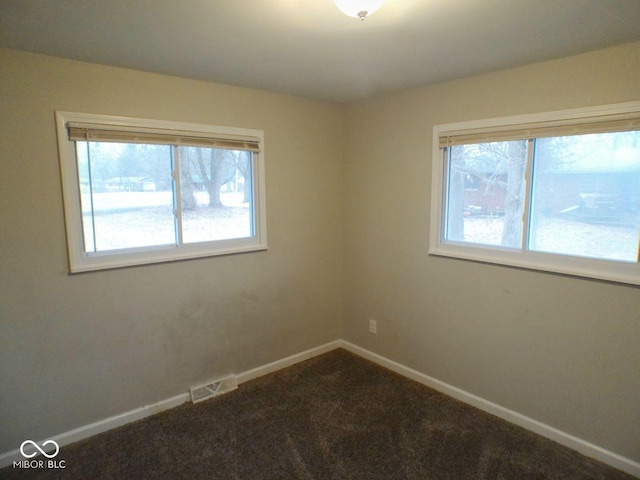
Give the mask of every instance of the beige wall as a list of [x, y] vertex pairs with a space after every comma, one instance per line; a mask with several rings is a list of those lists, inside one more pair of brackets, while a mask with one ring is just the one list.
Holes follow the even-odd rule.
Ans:
[[[619, 102], [640, 99], [640, 42], [603, 51], [404, 92], [346, 107], [257, 91], [0, 50], [0, 165], [0, 453], [15, 449], [26, 438], [41, 439], [187, 391], [190, 385], [230, 372], [240, 372], [341, 337], [463, 389], [640, 462], [640, 409], [640, 289], [628, 286], [428, 256], [431, 131], [434, 124]], [[57, 109], [255, 128], [265, 130], [269, 251], [68, 276], [53, 111]], [[378, 336], [367, 333], [367, 319], [378, 319]]]
[[[0, 163], [0, 404], [0, 453], [14, 450], [27, 438], [38, 440], [188, 391], [189, 386], [232, 372], [239, 373], [341, 337], [342, 306], [343, 106], [244, 89], [76, 62], [0, 49]], [[62, 202], [55, 133], [54, 110], [133, 116], [261, 129], [265, 132], [267, 206], [269, 251], [68, 276]]]
[[[640, 288], [439, 257], [428, 257], [431, 169], [431, 137], [434, 124], [640, 100], [640, 43], [385, 96], [347, 109], [346, 196], [346, 277], [345, 339], [469, 392], [640, 462]], [[367, 331], [369, 317], [379, 321], [376, 337]]]

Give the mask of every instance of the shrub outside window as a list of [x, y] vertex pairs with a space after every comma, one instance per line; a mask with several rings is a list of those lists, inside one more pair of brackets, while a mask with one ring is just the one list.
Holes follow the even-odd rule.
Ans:
[[640, 284], [640, 101], [617, 105], [434, 126], [434, 140], [430, 254], [448, 256], [635, 284]]
[[58, 140], [64, 199], [70, 270], [76, 272], [266, 249], [263, 131], [173, 122], [62, 112], [56, 112]]

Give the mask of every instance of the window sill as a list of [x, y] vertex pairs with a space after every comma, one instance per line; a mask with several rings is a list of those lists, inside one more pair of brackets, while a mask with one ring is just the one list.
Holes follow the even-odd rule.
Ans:
[[72, 266], [70, 270], [72, 274], [101, 270], [105, 270], [179, 261], [210, 257], [231, 255], [263, 251], [269, 250], [266, 244], [257, 244], [249, 242], [250, 239], [242, 240], [243, 245], [239, 245], [236, 239], [236, 246], [223, 246], [213, 249], [204, 249], [194, 244], [193, 248], [183, 247], [177, 252], [178, 246], [160, 247], [156, 249], [134, 250], [115, 254], [111, 252], [92, 254], [73, 259]]
[[436, 247], [428, 250], [429, 255], [453, 258], [484, 263], [544, 272], [632, 285], [640, 286], [640, 266], [636, 263], [616, 262], [555, 254], [516, 250], [512, 252], [499, 249], [468, 247], [451, 244], [440, 244]]

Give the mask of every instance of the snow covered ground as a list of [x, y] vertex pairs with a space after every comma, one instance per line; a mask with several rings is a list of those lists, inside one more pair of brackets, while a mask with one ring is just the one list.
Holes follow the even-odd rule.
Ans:
[[[93, 231], [95, 227], [95, 244], [97, 251], [139, 247], [175, 244], [175, 225], [171, 192], [114, 192], [93, 194], [94, 217], [91, 221], [89, 197], [83, 199], [85, 245], [89, 251], [93, 250]], [[243, 202], [243, 193], [222, 193], [221, 198], [224, 208], [209, 208], [208, 203], [208, 194], [204, 192], [195, 192], [198, 205], [196, 209], [184, 211], [182, 215], [182, 227], [183, 241], [187, 243], [249, 237], [252, 229], [250, 204]]]
[[[632, 261], [637, 261], [639, 244], [639, 231], [637, 227], [620, 225], [590, 223], [557, 217], [551, 217], [541, 221], [535, 233], [533, 243], [537, 251], [615, 260]], [[464, 218], [465, 240], [492, 245], [500, 245], [503, 226], [504, 217], [471, 217]]]

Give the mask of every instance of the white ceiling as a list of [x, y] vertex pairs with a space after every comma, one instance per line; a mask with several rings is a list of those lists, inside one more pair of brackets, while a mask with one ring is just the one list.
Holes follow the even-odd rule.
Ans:
[[390, 0], [378, 11], [363, 22], [343, 15], [329, 0], [0, 0], [0, 46], [97, 63], [261, 89], [338, 102], [350, 102], [380, 94], [598, 49], [640, 39], [640, 0]]

